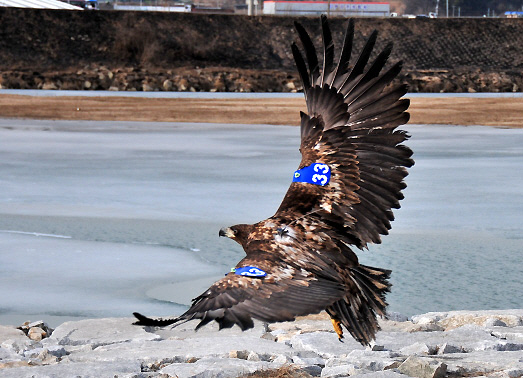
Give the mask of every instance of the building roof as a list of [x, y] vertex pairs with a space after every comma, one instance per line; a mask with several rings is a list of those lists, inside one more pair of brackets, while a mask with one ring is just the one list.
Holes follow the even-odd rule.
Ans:
[[51, 9], [81, 10], [82, 8], [73, 5], [57, 0], [0, 0], [0, 7], [5, 7], [28, 8]]

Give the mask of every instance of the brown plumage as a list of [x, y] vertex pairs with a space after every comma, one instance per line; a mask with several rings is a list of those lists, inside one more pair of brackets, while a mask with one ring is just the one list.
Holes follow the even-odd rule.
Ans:
[[290, 321], [299, 316], [326, 311], [331, 316], [337, 335], [342, 338], [341, 324], [360, 343], [368, 346], [378, 329], [377, 317], [385, 314], [385, 295], [390, 287], [388, 280], [391, 271], [361, 265], [351, 246], [363, 249], [370, 243], [381, 243], [380, 236], [388, 233], [393, 216], [392, 209], [399, 208], [407, 168], [413, 165], [411, 150], [400, 144], [409, 137], [395, 128], [407, 122], [409, 101], [401, 98], [407, 91], [407, 86], [391, 84], [401, 69], [401, 63], [397, 63], [381, 74], [392, 49], [391, 43], [368, 65], [369, 59], [378, 33], [372, 33], [362, 51], [351, 65], [351, 57], [354, 23], [349, 21], [343, 48], [335, 65], [334, 48], [326, 16], [322, 16], [323, 65], [320, 69], [315, 48], [308, 34], [300, 24], [295, 25], [305, 53], [305, 60], [296, 44], [292, 44], [292, 50], [304, 90], [308, 114], [301, 113], [301, 161], [298, 170], [321, 162], [319, 174], [325, 173], [321, 167], [329, 166], [331, 179], [324, 185], [307, 182], [293, 182], [274, 216], [253, 225], [242, 224], [220, 230], [220, 235], [229, 237], [238, 242], [247, 254], [238, 264], [237, 268], [252, 266], [265, 271], [266, 277], [252, 277], [229, 273], [194, 300], [190, 309], [179, 317], [164, 319], [151, 319], [136, 313], [139, 325], [164, 326], [194, 319], [200, 320], [196, 329], [214, 320], [224, 329], [236, 324], [243, 330], [253, 327], [253, 318], [268, 322]]

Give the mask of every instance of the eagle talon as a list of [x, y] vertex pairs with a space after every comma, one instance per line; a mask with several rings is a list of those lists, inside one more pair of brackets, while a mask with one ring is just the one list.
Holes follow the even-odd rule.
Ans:
[[343, 341], [342, 339], [344, 338], [343, 334], [343, 330], [341, 327], [341, 322], [338, 320], [334, 318], [331, 318], [331, 322], [340, 342], [344, 342]]

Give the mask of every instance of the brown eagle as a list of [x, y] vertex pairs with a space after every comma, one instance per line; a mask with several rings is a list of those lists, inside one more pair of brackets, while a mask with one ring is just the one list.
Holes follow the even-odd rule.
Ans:
[[221, 229], [219, 235], [231, 238], [242, 246], [246, 255], [236, 266], [235, 271], [229, 273], [193, 301], [189, 309], [179, 317], [151, 319], [135, 312], [137, 325], [164, 326], [194, 319], [200, 320], [197, 329], [214, 320], [218, 322], [220, 329], [238, 325], [243, 331], [253, 327], [253, 319], [269, 322], [291, 321], [300, 316], [327, 311], [340, 340], [343, 336], [342, 326], [360, 343], [367, 345], [373, 340], [378, 329], [377, 316], [385, 316], [385, 295], [390, 289], [389, 270], [361, 265], [352, 247], [364, 249], [368, 243], [381, 243], [380, 236], [388, 233], [393, 216], [392, 209], [400, 207], [401, 191], [405, 186], [406, 168], [413, 166], [412, 151], [402, 144], [409, 136], [396, 128], [408, 121], [409, 100], [400, 98], [407, 93], [407, 86], [391, 83], [401, 70], [401, 61], [382, 73], [392, 49], [391, 43], [368, 64], [377, 36], [376, 30], [371, 34], [359, 56], [350, 64], [355, 22], [349, 21], [342, 50], [335, 64], [334, 46], [326, 16], [322, 16], [323, 68], [319, 64], [317, 54], [311, 39], [301, 24], [294, 23], [305, 53], [305, 60], [296, 44], [292, 43], [292, 51], [303, 86], [308, 113], [301, 113], [301, 161], [288, 191], [275, 215], [255, 224], [241, 224]]

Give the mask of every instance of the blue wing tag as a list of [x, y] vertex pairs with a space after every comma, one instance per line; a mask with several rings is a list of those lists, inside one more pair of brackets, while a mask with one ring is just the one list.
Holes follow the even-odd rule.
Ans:
[[325, 164], [319, 163], [314, 163], [310, 165], [298, 170], [294, 172], [293, 182], [303, 182], [323, 186], [327, 185], [329, 183], [331, 175], [331, 171], [329, 166]]
[[256, 267], [252, 266], [244, 266], [246, 267], [237, 268], [234, 270], [235, 274], [250, 277], [264, 277], [268, 274], [266, 272]]

